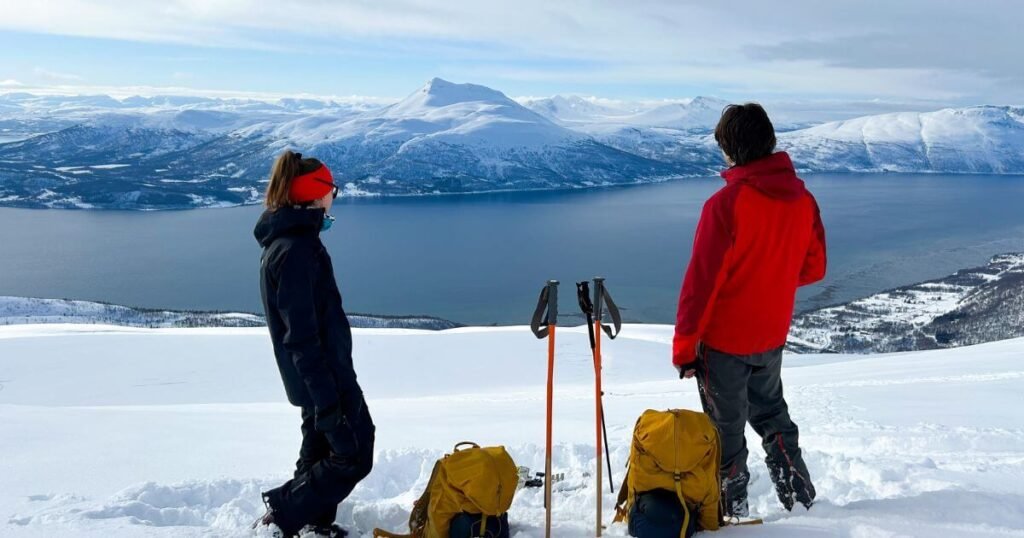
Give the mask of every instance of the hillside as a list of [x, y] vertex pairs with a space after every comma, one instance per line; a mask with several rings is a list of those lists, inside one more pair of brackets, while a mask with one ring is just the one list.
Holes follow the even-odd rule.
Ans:
[[955, 347], [1024, 336], [1024, 253], [1012, 253], [995, 256], [984, 266], [959, 271], [949, 276], [893, 289], [847, 303], [802, 313], [795, 316], [790, 334], [789, 347], [794, 350], [807, 352], [870, 353], [919, 350]]

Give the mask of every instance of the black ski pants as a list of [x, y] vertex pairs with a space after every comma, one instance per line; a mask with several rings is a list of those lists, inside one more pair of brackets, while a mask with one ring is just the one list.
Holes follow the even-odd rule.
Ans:
[[347, 418], [348, 424], [339, 425], [335, 430], [327, 432], [317, 431], [314, 426], [315, 416], [313, 408], [302, 408], [302, 442], [293, 478], [280, 487], [267, 493], [278, 524], [286, 533], [295, 532], [305, 525], [329, 526], [335, 521], [337, 507], [372, 469], [375, 437], [375, 427], [364, 400], [355, 415]]
[[721, 477], [726, 515], [745, 516], [747, 511], [748, 455], [744, 428], [748, 422], [761, 438], [769, 470], [780, 499], [787, 509], [791, 509], [795, 500], [809, 506], [815, 495], [799, 445], [798, 426], [791, 420], [783, 392], [781, 376], [782, 347], [759, 354], [741, 356], [723, 353], [702, 345], [697, 370], [698, 384], [703, 408], [718, 428], [722, 443]]

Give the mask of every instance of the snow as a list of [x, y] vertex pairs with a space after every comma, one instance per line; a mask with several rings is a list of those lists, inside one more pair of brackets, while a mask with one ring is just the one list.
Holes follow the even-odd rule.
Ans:
[[950, 172], [1019, 173], [1024, 157], [1024, 108], [1006, 106], [977, 106], [962, 108], [950, 108], [929, 112], [906, 112], [883, 114], [828, 123], [779, 135], [780, 148], [790, 150], [801, 168], [827, 171], [837, 169], [874, 172], [945, 171]]
[[684, 131], [709, 131], [714, 128], [728, 102], [717, 98], [699, 96], [670, 102], [622, 103], [613, 103], [593, 97], [567, 96], [557, 95], [549, 98], [520, 100], [525, 106], [548, 118], [572, 128], [586, 132], [605, 132], [629, 126], [638, 127], [667, 128]]
[[557, 125], [493, 89], [473, 84], [455, 84], [435, 77], [404, 99], [387, 107], [367, 111], [353, 118], [322, 115], [305, 117], [271, 128], [274, 136], [298, 145], [313, 146], [331, 141], [350, 140], [361, 143], [396, 141], [404, 145], [402, 150], [423, 144], [451, 144], [488, 147], [492, 149], [514, 147], [536, 147], [567, 142], [581, 138], [578, 133]]
[[[0, 536], [248, 536], [247, 526], [262, 510], [258, 492], [286, 479], [298, 447], [298, 411], [285, 403], [265, 329], [143, 329], [89, 325], [26, 325], [0, 327], [0, 472]], [[782, 512], [759, 462], [764, 455], [751, 431], [752, 510], [766, 519], [766, 526], [722, 530], [721, 536], [1024, 536], [1024, 410], [1018, 403], [1024, 384], [1024, 338], [950, 350], [884, 355], [788, 355], [784, 372], [787, 395], [820, 496], [811, 512]], [[339, 522], [366, 535], [375, 525], [401, 531], [411, 503], [425, 485], [434, 459], [463, 439], [508, 446], [518, 465], [543, 468], [545, 342], [534, 339], [525, 327], [463, 328], [439, 332], [385, 329], [355, 330], [356, 364], [379, 430], [376, 468], [339, 510]], [[555, 537], [592, 537], [594, 491], [586, 474], [593, 470], [592, 368], [585, 328], [559, 328], [557, 344], [555, 426], [557, 445], [554, 470], [567, 474], [554, 499]], [[606, 403], [616, 484], [620, 481], [634, 419], [646, 408], [699, 407], [695, 383], [676, 379], [668, 361], [671, 326], [627, 325], [619, 339], [605, 343]], [[543, 510], [540, 490], [520, 490], [513, 506], [514, 537], [542, 537]], [[610, 522], [613, 496], [605, 491], [606, 522]], [[613, 524], [607, 534], [623, 537], [625, 528]]]
[[[1024, 253], [1007, 253], [993, 256], [987, 265], [958, 271], [950, 276], [885, 291], [843, 304], [801, 313], [794, 317], [788, 342], [818, 351], [825, 350], [843, 352], [906, 351], [931, 347], [948, 347], [1018, 336], [1022, 333], [1010, 333], [1020, 327], [1020, 321], [1012, 316], [1013, 309], [999, 310], [994, 306], [1007, 304], [1008, 296], [1015, 294], [1024, 271]], [[955, 320], [986, 320], [985, 326], [957, 331], [949, 323]]]

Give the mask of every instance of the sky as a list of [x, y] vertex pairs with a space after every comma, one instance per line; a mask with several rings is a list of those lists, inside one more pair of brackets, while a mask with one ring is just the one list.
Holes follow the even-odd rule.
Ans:
[[492, 86], [511, 96], [590, 95], [618, 99], [671, 99], [705, 94], [724, 98], [811, 101], [847, 100], [947, 104], [1024, 104], [1024, 38], [1019, 28], [1024, 18], [1023, 0], [782, 0], [778, 1], [608, 0], [520, 0], [514, 1], [426, 0], [49, 0], [33, 2], [0, 1], [0, 90], [59, 88], [71, 91], [158, 93], [171, 89], [230, 94], [404, 97], [433, 77]]

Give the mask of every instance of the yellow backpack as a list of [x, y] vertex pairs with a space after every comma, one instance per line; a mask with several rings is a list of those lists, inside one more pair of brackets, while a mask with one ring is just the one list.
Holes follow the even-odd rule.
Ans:
[[680, 537], [684, 537], [692, 515], [698, 518], [699, 527], [705, 530], [718, 530], [721, 524], [720, 499], [721, 494], [719, 473], [721, 450], [718, 432], [706, 414], [687, 410], [654, 411], [649, 409], [641, 415], [635, 426], [624, 487], [621, 488], [616, 508], [615, 522], [626, 520], [637, 494], [657, 489], [675, 492], [685, 511], [685, 518]]
[[464, 442], [456, 445], [452, 454], [447, 455], [436, 463], [426, 489], [420, 499], [415, 502], [409, 520], [410, 533], [402, 535], [395, 534], [379, 529], [374, 529], [374, 538], [448, 538], [451, 521], [457, 515], [463, 512], [482, 515], [481, 530], [486, 529], [486, 518], [501, 516], [510, 508], [519, 480], [517, 467], [503, 446], [480, 448], [476, 443]]

